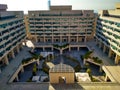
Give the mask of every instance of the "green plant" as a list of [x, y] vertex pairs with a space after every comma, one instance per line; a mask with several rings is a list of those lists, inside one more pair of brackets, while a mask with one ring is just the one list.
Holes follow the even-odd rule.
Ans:
[[49, 74], [49, 69], [47, 65], [46, 66], [46, 61], [44, 61], [42, 65], [42, 69], [45, 73]]
[[89, 68], [90, 64], [89, 63], [85, 63], [86, 68]]
[[32, 80], [30, 79], [28, 79], [27, 82], [32, 82]]
[[92, 79], [92, 82], [99, 82], [99, 80], [97, 79], [92, 77], [91, 81]]
[[60, 48], [61, 49], [66, 47], [70, 44], [67, 43], [62, 45], [54, 44], [53, 43], [53, 47]]
[[89, 51], [82, 57], [85, 59], [91, 58], [91, 56], [90, 56], [93, 52], [94, 51]]
[[89, 68], [85, 71], [90, 75], [91, 75], [91, 69]]
[[101, 61], [98, 57], [94, 57], [92, 58], [94, 62], [101, 64], [103, 63], [102, 60]]
[[90, 68], [89, 67], [86, 71], [89, 75], [92, 81], [92, 72]]
[[37, 68], [36, 64], [34, 64], [32, 74], [33, 72], [33, 76], [35, 76], [37, 72]]

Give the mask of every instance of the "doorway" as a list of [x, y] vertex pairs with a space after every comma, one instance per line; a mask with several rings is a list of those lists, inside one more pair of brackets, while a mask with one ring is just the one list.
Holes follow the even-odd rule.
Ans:
[[66, 83], [66, 78], [61, 76], [59, 78], [59, 83]]

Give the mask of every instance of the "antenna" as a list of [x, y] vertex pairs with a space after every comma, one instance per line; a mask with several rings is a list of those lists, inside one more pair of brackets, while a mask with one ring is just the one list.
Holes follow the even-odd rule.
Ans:
[[52, 1], [48, 0], [48, 8], [50, 11], [51, 2]]

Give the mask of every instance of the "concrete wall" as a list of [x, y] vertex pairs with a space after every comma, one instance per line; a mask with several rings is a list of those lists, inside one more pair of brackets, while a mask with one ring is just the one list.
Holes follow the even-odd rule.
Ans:
[[59, 77], [65, 77], [66, 79], [66, 83], [74, 83], [74, 73], [49, 73], [50, 83], [59, 83]]

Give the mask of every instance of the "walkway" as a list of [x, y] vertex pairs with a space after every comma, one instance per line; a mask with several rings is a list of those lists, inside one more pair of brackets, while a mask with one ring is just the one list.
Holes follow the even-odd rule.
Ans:
[[18, 54], [17, 55], [13, 60], [12, 59], [9, 65], [7, 66], [6, 67], [2, 72], [0, 75], [0, 90], [8, 90], [9, 86], [10, 85], [6, 85], [6, 84], [10, 78], [16, 70], [21, 63], [21, 62], [23, 59], [31, 56], [28, 51], [29, 49], [27, 47], [23, 47], [22, 51], [18, 52], [20, 53]]
[[94, 56], [98, 57], [103, 60], [105, 66], [103, 66], [104, 68], [105, 74], [106, 72], [108, 76], [111, 77], [112, 76], [116, 82], [120, 83], [120, 68], [119, 64], [118, 66], [114, 64], [114, 61], [109, 58], [108, 57], [104, 52], [103, 54], [103, 51], [97, 46], [96, 45], [95, 41], [91, 41], [87, 43], [90, 48], [93, 49], [94, 49]]
[[103, 60], [104, 64], [107, 65], [115, 65], [113, 60], [111, 59], [104, 53], [103, 52], [96, 44], [94, 40], [93, 40], [91, 41], [90, 41], [86, 43], [88, 47], [92, 50], [94, 50], [93, 56], [96, 57], [98, 57]]

